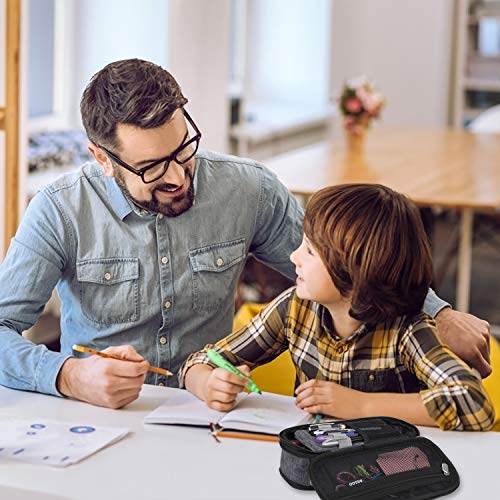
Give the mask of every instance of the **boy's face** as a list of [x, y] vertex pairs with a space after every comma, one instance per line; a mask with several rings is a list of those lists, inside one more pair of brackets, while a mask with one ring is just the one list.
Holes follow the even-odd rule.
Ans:
[[291, 254], [290, 259], [296, 268], [297, 278], [297, 287], [296, 292], [298, 297], [302, 299], [311, 300], [322, 304], [328, 306], [339, 301], [342, 297], [336, 288], [332, 280], [322, 259], [316, 250], [304, 235], [301, 245]]

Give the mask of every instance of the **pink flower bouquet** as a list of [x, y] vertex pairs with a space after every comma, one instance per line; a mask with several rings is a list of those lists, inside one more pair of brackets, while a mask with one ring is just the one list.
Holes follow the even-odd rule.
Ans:
[[344, 126], [348, 132], [358, 135], [363, 135], [373, 119], [378, 119], [385, 102], [383, 97], [364, 76], [349, 80], [344, 85], [339, 100], [339, 106], [343, 119]]

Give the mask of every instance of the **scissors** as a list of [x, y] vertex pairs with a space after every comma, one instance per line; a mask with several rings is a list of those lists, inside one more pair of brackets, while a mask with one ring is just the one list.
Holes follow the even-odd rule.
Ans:
[[342, 471], [337, 474], [336, 478], [339, 483], [341, 483], [336, 486], [336, 491], [340, 490], [340, 489], [348, 487], [348, 484], [359, 479], [355, 475], [350, 472], [344, 471]]

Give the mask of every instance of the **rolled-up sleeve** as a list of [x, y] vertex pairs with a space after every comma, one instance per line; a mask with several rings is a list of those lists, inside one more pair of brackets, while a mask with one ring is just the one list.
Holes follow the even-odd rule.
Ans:
[[495, 414], [493, 406], [480, 380], [465, 363], [452, 353], [446, 346], [442, 345], [437, 335], [437, 329], [433, 320], [422, 314], [422, 319], [408, 328], [402, 335], [399, 344], [399, 352], [402, 359], [409, 370], [427, 387], [420, 391], [421, 398], [429, 414], [442, 430], [449, 430], [485, 431], [491, 429], [495, 420]]

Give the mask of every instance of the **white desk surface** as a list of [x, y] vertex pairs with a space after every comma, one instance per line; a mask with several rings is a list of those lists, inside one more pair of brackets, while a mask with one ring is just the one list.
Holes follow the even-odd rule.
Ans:
[[[267, 499], [318, 498], [314, 492], [294, 490], [279, 476], [280, 448], [278, 443], [225, 439], [220, 444], [216, 443], [205, 428], [142, 424], [143, 416], [161, 404], [167, 388], [144, 386], [139, 399], [122, 410], [110, 410], [75, 401], [37, 394], [11, 390], [0, 386], [0, 413], [22, 417], [37, 417], [89, 424], [128, 427], [133, 432], [126, 438], [79, 463], [62, 469], [39, 465], [32, 465], [8, 459], [0, 459], [0, 498], [12, 500], [85, 499], [131, 499], [135, 500], [156, 499]], [[457, 468], [461, 478], [460, 488], [446, 498], [452, 499], [500, 498], [500, 433], [473, 433], [443, 432], [436, 429], [421, 428], [421, 433], [440, 446]]]

